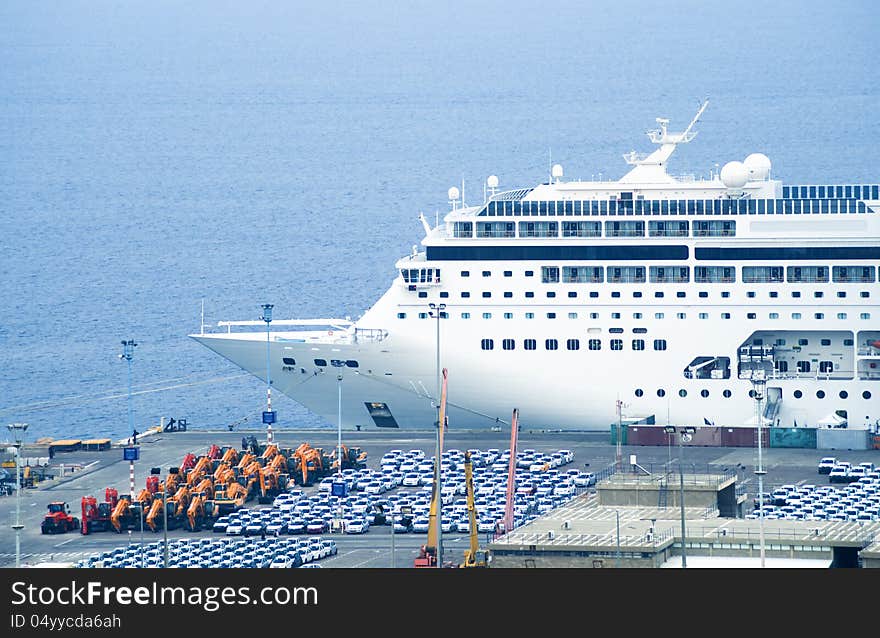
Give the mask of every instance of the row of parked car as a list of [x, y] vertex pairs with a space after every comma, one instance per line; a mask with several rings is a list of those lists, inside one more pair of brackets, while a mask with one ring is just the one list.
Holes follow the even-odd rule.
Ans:
[[[393, 525], [396, 533], [427, 533], [430, 504], [433, 487], [433, 457], [427, 457], [422, 450], [391, 450], [382, 457], [377, 468], [351, 469], [312, 488], [294, 488], [278, 496], [271, 507], [256, 509], [243, 508], [216, 521], [213, 526], [213, 532], [234, 536], [267, 536], [324, 534], [330, 531], [357, 534], [366, 533], [373, 525]], [[596, 478], [593, 473], [575, 469], [563, 470], [558, 469], [572, 462], [575, 455], [565, 449], [548, 455], [530, 449], [517, 454], [516, 485], [514, 511], [517, 526], [562, 504], [580, 491], [595, 485]], [[478, 532], [492, 532], [503, 518], [510, 453], [505, 451], [470, 449], [475, 491], [475, 506], [478, 516]], [[463, 451], [453, 449], [444, 452], [441, 464], [441, 524], [443, 532], [469, 532]], [[333, 482], [345, 482], [344, 494], [333, 494]]]
[[828, 475], [830, 483], [848, 483], [855, 482], [864, 477], [870, 476], [876, 469], [873, 462], [862, 462], [854, 465], [848, 461], [839, 460], [835, 457], [828, 457], [821, 458], [818, 465], [818, 473]]
[[[337, 554], [338, 550], [335, 540], [316, 537], [305, 539], [273, 538], [229, 541], [208, 538], [194, 539], [176, 539], [168, 542], [168, 568], [276, 568], [319, 567], [316, 561]], [[161, 541], [143, 545], [137, 543], [107, 551], [79, 561], [75, 566], [82, 568], [156, 568], [164, 566], [164, 545]]]
[[880, 470], [868, 468], [867, 463], [854, 466], [867, 470], [857, 478], [841, 487], [829, 485], [782, 485], [771, 492], [755, 496], [753, 500], [754, 509], [746, 518], [757, 519], [763, 511], [764, 519], [815, 520], [870, 522], [880, 520]]

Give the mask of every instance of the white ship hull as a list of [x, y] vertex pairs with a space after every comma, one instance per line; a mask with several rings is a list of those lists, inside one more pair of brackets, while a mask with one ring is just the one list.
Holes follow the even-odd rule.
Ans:
[[[398, 276], [384, 296], [357, 321], [323, 320], [273, 323], [269, 341], [271, 386], [335, 425], [341, 393], [343, 427], [434, 428], [440, 367], [448, 370], [449, 427], [484, 430], [507, 423], [516, 408], [524, 428], [606, 430], [620, 418], [630, 422], [730, 426], [817, 427], [876, 428], [880, 418], [880, 222], [880, 185], [785, 186], [769, 178], [769, 160], [759, 153], [728, 165], [710, 180], [678, 180], [666, 174], [666, 162], [677, 144], [688, 143], [695, 133], [672, 134], [662, 127], [649, 135], [661, 147], [650, 156], [626, 155], [635, 168], [618, 182], [554, 182], [492, 196], [480, 206], [457, 205], [457, 191], [450, 189], [453, 209], [435, 229], [423, 219], [425, 249], [397, 261]], [[232, 331], [233, 326], [261, 326], [256, 322], [221, 322], [228, 332], [191, 335], [202, 344], [265, 381], [267, 333]], [[431, 314], [442, 304], [443, 319]]]

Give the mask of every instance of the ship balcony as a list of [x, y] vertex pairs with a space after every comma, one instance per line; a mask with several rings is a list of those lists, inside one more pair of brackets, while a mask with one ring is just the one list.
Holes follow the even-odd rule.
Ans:
[[879, 355], [858, 360], [857, 365], [858, 376], [859, 380], [863, 380], [880, 381], [880, 355]]

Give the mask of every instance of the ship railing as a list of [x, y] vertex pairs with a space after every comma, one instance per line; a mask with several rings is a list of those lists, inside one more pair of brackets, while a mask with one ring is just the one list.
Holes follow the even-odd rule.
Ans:
[[379, 342], [385, 339], [388, 335], [388, 331], [383, 329], [356, 328], [354, 332], [354, 342]]
[[[347, 331], [354, 325], [352, 321], [345, 319], [280, 319], [271, 321], [271, 326], [289, 326], [296, 327], [317, 328], [321, 327], [341, 331]], [[230, 334], [233, 327], [265, 327], [266, 322], [259, 320], [250, 320], [248, 321], [218, 321], [217, 326], [221, 328], [225, 327]]]

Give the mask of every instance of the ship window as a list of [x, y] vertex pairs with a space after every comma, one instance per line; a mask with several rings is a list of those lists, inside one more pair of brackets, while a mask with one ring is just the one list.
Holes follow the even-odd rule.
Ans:
[[526, 277], [530, 277], [534, 276], [534, 271], [528, 270], [527, 269], [524, 273], [525, 278]]
[[800, 360], [796, 362], [796, 368], [798, 373], [806, 373], [810, 372], [811, 366], [811, 362], [807, 360]]
[[815, 313], [814, 316], [815, 319], [824, 319], [824, 313]]
[[405, 319], [406, 317], [406, 313], [400, 312], [402, 313], [397, 313], [397, 318], [400, 319]]
[[528, 319], [533, 319], [535, 315], [534, 314], [533, 312], [526, 312], [525, 314], [525, 318]]
[[792, 293], [792, 297], [795, 298], [800, 298], [801, 296], [801, 292], [799, 291], [793, 291]]
[[698, 314], [699, 319], [708, 319], [708, 313], [702, 312]]
[[607, 237], [643, 237], [645, 233], [644, 221], [605, 221], [605, 233]]
[[744, 283], [776, 283], [783, 282], [783, 267], [777, 266], [744, 266], [742, 276]]
[[684, 298], [686, 297], [686, 293], [682, 291], [678, 291], [676, 294], [676, 297], [679, 298]]
[[572, 266], [564, 266], [562, 270], [562, 281], [565, 283], [602, 283], [604, 280], [604, 272], [602, 267]]
[[756, 313], [748, 313], [747, 316], [748, 319], [756, 319]]
[[492, 313], [488, 312], [484, 312], [481, 316], [485, 319], [491, 319], [492, 317]]
[[665, 390], [663, 389], [658, 389], [657, 392], [657, 396], [662, 398], [663, 397], [665, 396]]
[[698, 294], [699, 298], [708, 298], [708, 292], [704, 291], [700, 291]]
[[461, 292], [461, 297], [464, 298], [469, 298], [470, 296], [470, 292], [466, 291], [462, 291], [464, 292]]
[[614, 327], [616, 328], [611, 328], [609, 329], [609, 333], [614, 334], [621, 334], [625, 331], [624, 330], [623, 328]]
[[780, 373], [784, 373], [788, 372], [789, 367], [788, 365], [788, 361], [784, 360], [778, 360], [774, 362], [774, 367], [776, 371]]
[[285, 365], [291, 366], [295, 366], [296, 362], [294, 358], [288, 357], [283, 357], [282, 360]]
[[771, 313], [769, 313], [769, 317], [771, 320], [780, 318], [779, 317], [779, 313], [773, 312]]
[[428, 314], [426, 313], [422, 312], [418, 314], [418, 318], [422, 319], [426, 319], [428, 316]]
[[704, 388], [701, 392], [701, 396], [704, 398], [708, 398], [709, 396], [709, 391], [705, 389]]
[[573, 291], [569, 291], [568, 293], [568, 297], [571, 298], [575, 298], [577, 297], [577, 293]]
[[721, 294], [722, 298], [729, 298], [730, 296], [730, 292], [728, 291], [723, 291]]
[[643, 317], [643, 313], [639, 312], [637, 313], [633, 313], [633, 319], [642, 319]]
[[546, 293], [546, 297], [549, 298], [554, 298], [556, 297], [556, 293], [551, 291]]
[[870, 293], [866, 291], [861, 291], [860, 293], [860, 297], [863, 298], [868, 298], [870, 297]]
[[562, 224], [562, 237], [601, 237], [601, 222], [585, 221], [574, 222], [565, 220]]
[[846, 298], [847, 295], [846, 292], [842, 291], [838, 291], [837, 293], [837, 297], [840, 298]]
[[559, 283], [559, 268], [555, 266], [543, 266], [542, 269], [542, 283]]
[[588, 346], [589, 350], [594, 351], [601, 350], [601, 339], [590, 339], [588, 342]]
[[357, 368], [360, 366], [359, 365], [358, 361], [354, 360], [346, 360], [345, 365], [350, 368]]
[[494, 343], [493, 339], [482, 339], [481, 342], [481, 346], [482, 350], [492, 350], [494, 347]]
[[623, 349], [623, 341], [620, 339], [612, 339], [610, 342], [610, 346], [611, 350], [615, 351], [619, 351]]
[[716, 220], [705, 221], [701, 220], [693, 221], [693, 237], [732, 237], [736, 235], [736, 222], [733, 220], [730, 221]]
[[633, 297], [636, 298], [641, 298], [642, 296], [642, 292], [638, 291], [634, 292], [633, 293]]
[[519, 237], [540, 238], [558, 237], [558, 222], [540, 221], [531, 221], [527, 222], [519, 222]]
[[573, 351], [579, 350], [580, 344], [579, 339], [568, 339], [566, 343], [568, 351]]
[[485, 277], [490, 277], [491, 275], [491, 271], [482, 271], [482, 276]]
[[829, 373], [833, 372], [833, 361], [819, 361], [819, 373]]
[[491, 298], [491, 292], [485, 291], [483, 292], [482, 293], [482, 297], [485, 298]]
[[845, 346], [850, 346], [850, 347], [854, 345], [854, 340], [852, 339], [846, 338], [848, 339], [844, 339], [843, 344]]
[[686, 319], [687, 317], [686, 313], [681, 312], [676, 315], [678, 319]]
[[787, 269], [787, 280], [791, 283], [828, 283], [828, 267], [824, 266], [789, 266]]
[[509, 291], [505, 291], [503, 294], [504, 298], [512, 298], [513, 294], [513, 293]]
[[594, 313], [590, 313], [590, 319], [594, 319], [594, 320], [599, 318], [599, 313], [598, 313], [592, 312]]
[[801, 313], [797, 312], [795, 312], [791, 314], [791, 318], [794, 319], [798, 320], [802, 318], [802, 317]]
[[503, 314], [505, 320], [506, 319], [512, 319], [513, 317], [513, 313], [507, 312]]
[[736, 279], [734, 267], [716, 266], [696, 266], [694, 269], [694, 283], [734, 283]]
[[659, 291], [654, 293], [655, 298], [662, 298], [664, 297], [664, 293]]
[[862, 394], [863, 399], [867, 400], [871, 398], [871, 393], [868, 391], [864, 391]]
[[327, 363], [325, 359], [314, 359], [314, 364], [317, 366], [322, 367], [326, 367]]
[[860, 315], [860, 319], [865, 320], [869, 320], [871, 317], [870, 313], [861, 313]]
[[803, 394], [804, 393], [800, 390], [796, 390], [793, 392], [793, 396], [797, 399], [798, 399], [802, 398]]
[[568, 318], [571, 319], [576, 319], [578, 318], [578, 314], [575, 312], [572, 312], [568, 313]]
[[825, 392], [822, 390], [818, 390], [816, 393], [816, 397], [820, 399], [824, 399], [825, 397]]
[[443, 291], [439, 293], [440, 298], [448, 298], [449, 296], [449, 295], [448, 291]]
[[732, 394], [730, 390], [729, 389], [725, 389], [722, 394], [724, 398], [730, 398]]
[[682, 267], [676, 266], [652, 266], [648, 269], [651, 283], [688, 283], [690, 280], [690, 269], [686, 266]]
[[619, 291], [614, 291], [611, 293], [611, 297], [614, 298], [620, 298], [621, 295]]
[[535, 350], [536, 348], [536, 340], [534, 339], [525, 339], [523, 343], [525, 351], [526, 350]]
[[554, 312], [548, 312], [547, 314], [547, 318], [550, 319], [555, 319], [556, 317], [556, 313]]
[[633, 339], [632, 342], [632, 349], [635, 351], [641, 351], [645, 350], [645, 343], [643, 339]]
[[418, 297], [421, 298], [426, 298], [427, 296], [427, 292], [422, 291], [418, 293]]
[[687, 237], [689, 233], [687, 221], [649, 221], [648, 231], [649, 237]]
[[839, 398], [842, 399], [847, 399], [848, 397], [848, 392], [845, 390], [841, 390], [839, 393]]
[[526, 291], [525, 293], [525, 297], [528, 298], [534, 298], [534, 292], [530, 291]]
[[875, 266], [836, 266], [832, 268], [832, 278], [835, 283], [871, 283], [875, 281]]
[[804, 338], [802, 338], [798, 340], [798, 345], [801, 346], [805, 346], [809, 345], [809, 340]]
[[513, 339], [503, 339], [502, 344], [502, 348], [505, 350], [514, 350], [515, 348], [515, 340]]
[[549, 339], [545, 340], [545, 349], [548, 350], [557, 350], [558, 348], [558, 341], [555, 339]]
[[642, 266], [609, 266], [607, 269], [607, 281], [610, 283], [646, 283], [646, 269]]
[[470, 317], [470, 313], [468, 312], [462, 312], [461, 314], [461, 318], [464, 319], [469, 319]]
[[461, 273], [460, 273], [462, 277], [469, 277], [470, 275], [469, 271], [461, 271]]
[[[596, 291], [592, 291], [589, 293], [589, 297], [592, 298], [597, 298], [599, 297], [599, 293]], [[865, 295], [865, 293], [862, 294]]]
[[655, 318], [656, 319], [664, 319], [665, 315], [664, 313], [660, 312], [654, 314]]
[[454, 222], [453, 226], [454, 232], [454, 237], [459, 238], [471, 238], [473, 235], [473, 222]]
[[512, 271], [504, 271], [503, 273], [504, 277], [512, 277]]
[[770, 292], [769, 293], [769, 297], [772, 298], [778, 298], [778, 292], [776, 291], [772, 291]]
[[642, 397], [644, 393], [642, 389], [636, 389], [634, 393], [636, 397]]
[[730, 319], [731, 316], [730, 313], [724, 312], [725, 313], [721, 313], [721, 318], [724, 319]]
[[680, 389], [679, 392], [679, 396], [683, 398], [685, 398], [687, 395], [687, 390], [683, 389]]
[[614, 319], [620, 319], [621, 317], [621, 313], [617, 312], [613, 312], [611, 315], [611, 318]]

